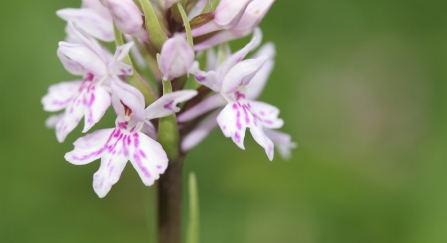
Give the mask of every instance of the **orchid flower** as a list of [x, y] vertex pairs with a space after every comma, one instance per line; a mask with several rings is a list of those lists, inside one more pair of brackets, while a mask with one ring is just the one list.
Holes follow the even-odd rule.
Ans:
[[143, 24], [142, 13], [136, 5], [132, 0], [100, 0], [103, 5], [109, 10], [112, 16], [113, 20], [117, 27], [122, 33], [134, 36], [148, 43], [148, 36], [147, 31], [143, 28]]
[[81, 9], [68, 8], [59, 10], [56, 13], [59, 17], [69, 22], [73, 22], [78, 28], [87, 34], [100, 40], [104, 41], [109, 42], [114, 40], [114, 33], [112, 17], [107, 8], [103, 6], [99, 0], [83, 0]]
[[163, 80], [172, 80], [188, 73], [192, 66], [194, 62], [195, 53], [188, 43], [185, 37], [181, 34], [175, 34], [172, 38], [168, 39], [164, 44], [161, 51], [160, 58], [160, 69], [163, 74]]
[[118, 181], [123, 170], [129, 160], [138, 173], [143, 182], [147, 186], [151, 186], [164, 172], [168, 165], [168, 159], [166, 153], [158, 142], [141, 131], [150, 123], [144, 121], [170, 115], [178, 111], [177, 104], [191, 98], [197, 94], [197, 92], [188, 90], [171, 93], [163, 96], [149, 107], [144, 110], [144, 97], [137, 89], [119, 80], [117, 80], [111, 84], [113, 105], [117, 116], [115, 128], [100, 130], [76, 140], [74, 144], [75, 149], [65, 155], [65, 159], [71, 163], [77, 165], [84, 165], [101, 158], [101, 165], [98, 171], [94, 174], [93, 181], [93, 187], [98, 196], [101, 198], [105, 197], [113, 185]]
[[233, 26], [230, 28], [217, 28], [215, 22], [216, 20], [198, 28], [192, 31], [193, 36], [198, 36], [203, 35], [209, 33], [213, 31], [225, 29], [219, 32], [218, 32], [206, 40], [195, 45], [195, 50], [198, 51], [204, 50], [225, 42], [245, 37], [249, 35], [254, 31], [266, 14], [275, 0], [254, 0], [249, 3], [245, 11], [235, 26]]
[[[217, 123], [226, 137], [230, 137], [241, 149], [245, 149], [243, 142], [246, 128], [250, 128], [251, 133], [256, 142], [264, 148], [269, 159], [273, 160], [273, 143], [269, 137], [264, 133], [264, 129], [276, 129], [282, 127], [283, 123], [282, 119], [278, 119], [279, 110], [275, 107], [265, 103], [251, 100], [247, 95], [259, 95], [260, 89], [256, 87], [254, 91], [249, 91], [251, 82], [258, 73], [263, 76], [257, 76], [261, 81], [257, 86], [263, 86], [266, 80], [265, 76], [265, 72], [270, 73], [272, 65], [266, 66], [266, 71], [261, 71], [265, 63], [272, 63], [271, 59], [274, 55], [270, 55], [261, 54], [255, 58], [242, 61], [244, 57], [260, 43], [261, 35], [260, 30], [256, 30], [251, 42], [238, 52], [229, 57], [220, 67], [217, 71], [203, 72], [196, 67], [193, 72], [198, 82], [210, 88], [218, 93], [201, 102], [193, 108], [185, 112], [178, 117], [180, 122], [185, 122], [222, 106], [225, 106], [218, 115], [215, 113], [210, 117], [216, 119]], [[197, 132], [185, 139], [182, 145], [182, 149], [189, 149], [200, 141], [209, 130], [214, 128], [214, 123], [210, 121], [205, 121]]]
[[121, 75], [131, 75], [133, 71], [131, 67], [123, 63], [124, 58], [134, 43], [131, 43], [118, 47], [114, 57], [102, 48], [96, 40], [81, 33], [70, 23], [68, 24], [72, 32], [76, 34], [78, 39], [83, 41], [82, 45], [63, 42], [59, 43], [58, 55], [66, 70], [72, 74], [83, 76], [83, 81], [65, 82], [51, 86], [47, 95], [42, 98], [42, 102], [45, 111], [53, 112], [65, 109], [64, 115], [58, 117], [59, 119], [56, 123], [56, 134], [59, 142], [63, 142], [68, 134], [77, 126], [81, 119], [85, 116], [85, 123], [83, 132], [87, 132], [95, 124], [100, 120], [111, 103], [111, 99], [108, 91], [112, 76]]

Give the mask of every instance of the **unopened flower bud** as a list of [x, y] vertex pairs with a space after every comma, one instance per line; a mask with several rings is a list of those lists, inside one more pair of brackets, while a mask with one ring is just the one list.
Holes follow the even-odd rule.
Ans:
[[254, 0], [222, 0], [219, 4], [215, 12], [215, 16], [214, 21], [217, 25], [224, 29], [230, 29], [234, 27], [238, 24], [242, 17], [250, 2]]
[[122, 33], [132, 35], [143, 40], [147, 41], [147, 36], [146, 32], [143, 28], [143, 23], [142, 14], [139, 9], [132, 0], [101, 0], [104, 6], [106, 6], [109, 10], [117, 27]]
[[168, 80], [166, 79], [172, 80], [181, 76], [187, 74], [193, 64], [195, 55], [193, 50], [188, 43], [185, 37], [181, 34], [176, 34], [175, 36], [167, 40], [164, 44], [161, 51], [160, 66], [161, 71], [163, 74], [163, 80]]

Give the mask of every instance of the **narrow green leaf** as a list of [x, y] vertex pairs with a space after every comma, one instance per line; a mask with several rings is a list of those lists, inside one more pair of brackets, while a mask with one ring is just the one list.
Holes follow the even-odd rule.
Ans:
[[[124, 58], [124, 62], [132, 67], [134, 71], [134, 75], [126, 76], [126, 79], [129, 83], [131, 85], [138, 89], [143, 95], [145, 99], [145, 101], [146, 107], [156, 101], [156, 97], [153, 91], [150, 86], [148, 86], [147, 82], [143, 80], [141, 76], [136, 72], [130, 57], [128, 55]], [[115, 41], [116, 45], [117, 46], [121, 46], [125, 44], [124, 39], [122, 34], [114, 24]]]
[[188, 183], [189, 189], [189, 220], [187, 234], [186, 243], [199, 243], [199, 235], [200, 229], [199, 224], [199, 204], [198, 189], [196, 176], [194, 172], [189, 173], [189, 185]]
[[[179, 156], [179, 136], [177, 120], [175, 113], [171, 115], [166, 117], [160, 118], [159, 122], [158, 131], [158, 141], [164, 149], [170, 161], [176, 161]], [[172, 88], [170, 80], [163, 80], [163, 94], [172, 93]], [[159, 57], [159, 55], [156, 56]]]
[[168, 39], [166, 34], [163, 30], [159, 22], [156, 14], [149, 0], [140, 0], [141, 5], [143, 9], [143, 12], [145, 17], [145, 21], [146, 29], [148, 33], [149, 37], [149, 39], [152, 45], [157, 48], [158, 52], [159, 50], [160, 52], [164, 42]]
[[145, 187], [145, 193], [146, 217], [148, 229], [149, 230], [148, 241], [150, 243], [157, 243], [158, 241], [158, 227], [157, 223], [158, 219], [157, 198], [157, 187], [158, 186], [154, 185], [152, 186], [147, 188], [147, 190]]
[[177, 3], [177, 7], [182, 17], [186, 32], [188, 42], [192, 49], [194, 49], [194, 45], [192, 36], [191, 29], [187, 15], [181, 3]]

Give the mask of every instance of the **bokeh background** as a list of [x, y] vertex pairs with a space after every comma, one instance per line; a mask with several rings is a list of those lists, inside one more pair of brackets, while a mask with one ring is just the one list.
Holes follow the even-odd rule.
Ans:
[[[284, 161], [277, 155], [273, 162], [269, 162], [263, 151], [248, 134], [246, 141], [247, 151], [240, 150], [217, 130], [188, 156], [184, 174], [194, 171], [198, 175], [201, 210], [201, 243], [269, 243], [273, 242], [326, 243], [386, 243], [447, 242], [447, 1], [387, 0], [368, 1], [346, 0], [320, 0], [304, 1], [278, 0], [262, 23], [265, 40], [276, 42], [278, 52], [277, 64], [266, 89], [260, 99], [279, 107], [286, 124], [283, 130], [291, 134], [299, 145], [290, 161]], [[79, 127], [62, 145], [57, 142], [53, 131], [43, 127], [48, 114], [42, 111], [40, 100], [50, 84], [74, 79], [63, 68], [56, 56], [57, 43], [64, 38], [64, 22], [56, 17], [55, 11], [62, 8], [80, 6], [80, 0], [48, 0], [44, 1], [0, 1], [0, 8], [0, 172], [0, 242], [148, 242], [146, 189], [129, 164], [121, 179], [105, 199], [99, 199], [91, 188], [92, 176], [99, 166], [99, 162], [77, 167], [63, 160], [63, 155], [72, 149], [72, 143], [80, 134]], [[110, 112], [97, 127], [109, 127], [115, 120]], [[236, 47], [244, 45], [247, 39], [231, 43]]]

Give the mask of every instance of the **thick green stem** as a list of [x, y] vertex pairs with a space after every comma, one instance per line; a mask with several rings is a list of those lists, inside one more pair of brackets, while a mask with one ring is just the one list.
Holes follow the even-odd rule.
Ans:
[[171, 160], [167, 169], [164, 174], [160, 177], [158, 185], [158, 215], [159, 243], [181, 243], [181, 227], [182, 183], [182, 167], [185, 156], [184, 154], [173, 161]]

